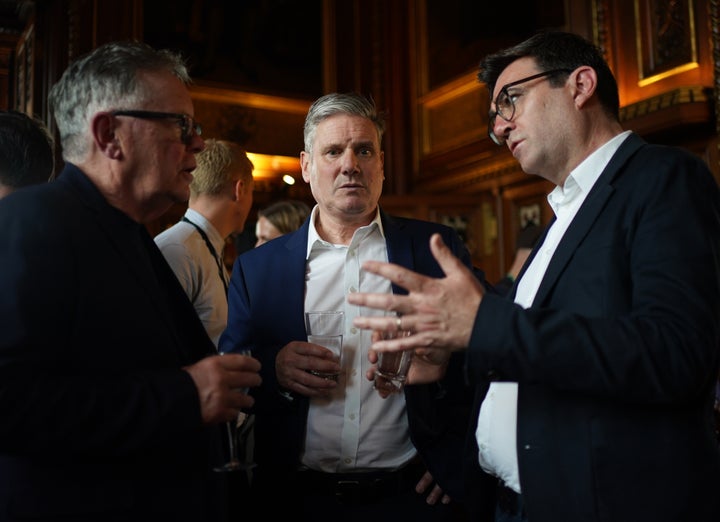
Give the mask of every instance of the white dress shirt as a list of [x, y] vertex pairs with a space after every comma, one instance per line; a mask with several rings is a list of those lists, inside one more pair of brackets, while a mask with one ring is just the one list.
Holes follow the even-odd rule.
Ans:
[[388, 293], [392, 291], [390, 283], [387, 279], [361, 271], [361, 264], [367, 260], [387, 261], [387, 252], [382, 225], [378, 213], [372, 223], [356, 230], [349, 245], [337, 245], [326, 242], [318, 236], [315, 226], [317, 206], [312, 212], [309, 230], [306, 275], [305, 310], [341, 310], [345, 312], [345, 330], [343, 340], [343, 367], [337, 387], [329, 398], [313, 398], [310, 402], [302, 464], [312, 469], [327, 472], [342, 472], [397, 468], [409, 461], [417, 453], [410, 440], [404, 395], [397, 393], [383, 400], [365, 375], [370, 365], [367, 358], [372, 332], [353, 327], [353, 319], [360, 315], [376, 315], [382, 312], [348, 304], [345, 298], [348, 292]]
[[[563, 186], [557, 186], [548, 196], [548, 202], [556, 215], [556, 219], [528, 268], [518, 283], [515, 302], [524, 308], [528, 308], [532, 305], [538, 289], [557, 247], [585, 199], [606, 166], [621, 144], [631, 132], [627, 131], [616, 136], [595, 151], [571, 172]], [[517, 456], [516, 436], [517, 428], [517, 399], [518, 385], [514, 382], [492, 382], [480, 409], [476, 433], [480, 465], [486, 472], [498, 477], [510, 488], [520, 494], [521, 490]]]

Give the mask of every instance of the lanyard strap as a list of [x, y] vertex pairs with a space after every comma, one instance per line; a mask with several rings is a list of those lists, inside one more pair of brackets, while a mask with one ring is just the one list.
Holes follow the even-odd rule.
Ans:
[[204, 230], [201, 229], [198, 225], [187, 218], [188, 217], [183, 216], [182, 221], [186, 222], [192, 225], [198, 232], [201, 236], [205, 243], [209, 251], [215, 260], [218, 267], [218, 273], [223, 285], [226, 296], [228, 291], [228, 285], [225, 277], [225, 273], [222, 261], [221, 260], [212, 244]]

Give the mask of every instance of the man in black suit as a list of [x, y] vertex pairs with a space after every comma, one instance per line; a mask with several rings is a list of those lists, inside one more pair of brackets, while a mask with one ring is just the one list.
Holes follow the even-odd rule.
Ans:
[[177, 56], [136, 43], [110, 43], [71, 64], [49, 95], [67, 164], [57, 180], [12, 193], [0, 202], [0, 317], [0, 487], [0, 520], [147, 521], [168, 520], [194, 522], [222, 520], [223, 502], [220, 480], [213, 480], [212, 466], [222, 461], [219, 424], [235, 418], [241, 408], [252, 405], [252, 398], [233, 389], [260, 384], [258, 361], [239, 355], [219, 357], [185, 294], [144, 226], [164, 213], [173, 203], [187, 201], [196, 155], [204, 146], [193, 112], [186, 68]]
[[[442, 374], [442, 361], [453, 351], [466, 350], [468, 375], [476, 385], [476, 409], [468, 439], [467, 484], [477, 501], [475, 520], [662, 522], [720, 520], [720, 458], [713, 434], [713, 390], [718, 371], [720, 330], [720, 195], [716, 182], [702, 160], [684, 150], [647, 144], [639, 136], [622, 130], [618, 120], [618, 88], [598, 48], [577, 35], [549, 31], [482, 60], [480, 78], [493, 94], [488, 129], [496, 144], [506, 144], [525, 172], [543, 177], [557, 185], [548, 198], [555, 215], [525, 265], [508, 300], [486, 293], [435, 236], [430, 244], [447, 277], [434, 280], [391, 265], [367, 262], [365, 268], [409, 289], [409, 296], [350, 294], [352, 304], [396, 310], [403, 314], [402, 327], [416, 332], [410, 337], [374, 344], [378, 351], [417, 348], [415, 361], [408, 382], [424, 382]], [[390, 329], [396, 326], [384, 318], [357, 318], [356, 327]]]

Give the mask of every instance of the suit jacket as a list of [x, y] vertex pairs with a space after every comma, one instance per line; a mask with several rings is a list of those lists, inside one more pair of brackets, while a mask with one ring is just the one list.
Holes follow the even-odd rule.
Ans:
[[491, 380], [518, 381], [517, 442], [520, 482], [530, 521], [639, 521], [720, 520], [720, 458], [712, 431], [712, 389], [717, 375], [720, 340], [720, 198], [717, 185], [702, 161], [684, 150], [649, 145], [633, 134], [622, 144], [597, 181], [558, 246], [529, 310], [492, 295], [485, 298], [479, 308], [467, 356], [469, 373], [477, 384], [476, 407], [468, 440], [467, 483], [479, 501], [477, 520], [492, 520], [495, 481], [479, 469], [474, 434], [479, 408]]
[[[306, 339], [304, 316], [306, 254], [309, 223], [309, 218], [301, 228], [243, 254], [235, 262], [230, 284], [228, 325], [220, 340], [221, 349], [251, 347], [254, 355], [261, 361], [262, 386], [252, 391], [255, 396], [255, 452], [258, 481], [272, 480], [277, 491], [281, 474], [291, 474], [299, 465], [310, 399], [300, 395], [289, 396], [280, 389], [275, 374], [275, 359], [278, 351], [290, 341]], [[463, 445], [471, 399], [462, 377], [463, 363], [461, 354], [453, 358], [446, 380], [438, 383], [404, 388], [412, 441], [435, 478], [449, 494], [459, 501], [463, 493], [461, 467]], [[435, 277], [444, 275], [429, 250], [429, 239], [433, 232], [439, 232], [448, 246], [466, 265], [471, 266], [469, 253], [457, 234], [449, 227], [428, 222], [388, 216], [380, 212], [385, 234], [389, 261]], [[404, 292], [401, 288], [392, 288], [395, 293]]]
[[219, 428], [202, 427], [198, 392], [189, 374], [181, 369], [214, 351], [212, 344], [188, 300], [145, 228], [109, 205], [83, 172], [69, 164], [56, 181], [19, 191], [0, 201], [0, 315], [3, 319], [0, 340], [0, 521], [41, 518], [45, 520], [214, 520], [207, 504], [216, 510], [218, 485], [211, 482], [211, 459], [219, 459]]

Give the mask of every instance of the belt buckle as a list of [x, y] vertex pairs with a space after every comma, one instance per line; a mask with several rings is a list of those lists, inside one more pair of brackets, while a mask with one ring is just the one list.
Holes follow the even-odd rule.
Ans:
[[362, 499], [361, 482], [357, 480], [338, 480], [335, 484], [335, 489], [334, 493], [337, 500], [342, 503], [353, 503]]

